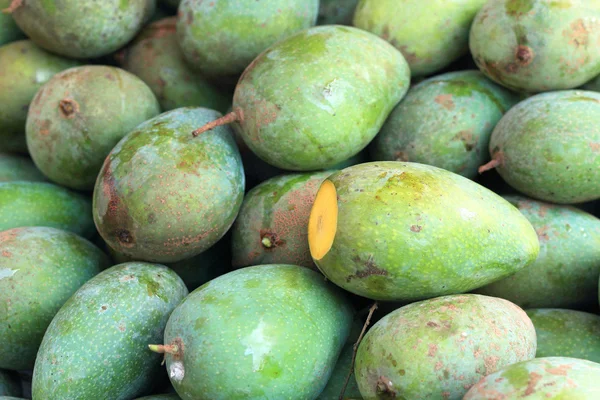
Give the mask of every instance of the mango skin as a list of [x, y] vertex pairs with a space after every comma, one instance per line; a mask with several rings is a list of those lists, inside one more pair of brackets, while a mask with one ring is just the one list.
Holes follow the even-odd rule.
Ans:
[[53, 53], [76, 59], [82, 59], [100, 57], [116, 51], [132, 39], [142, 26], [154, 13], [156, 6], [156, 0], [105, 0], [93, 5], [77, 0], [60, 0], [58, 4], [54, 1], [24, 1], [12, 14], [20, 29], [39, 46]]
[[576, 88], [600, 74], [600, 54], [596, 50], [596, 45], [600, 40], [600, 0], [564, 0], [558, 1], [536, 0], [498, 0], [487, 2], [475, 17], [471, 28], [469, 40], [470, 50], [477, 65], [489, 78], [512, 90], [535, 93]]
[[207, 76], [214, 77], [239, 75], [261, 52], [280, 40], [315, 25], [319, 6], [319, 0], [271, 0], [267, 3], [254, 1], [235, 2], [225, 1], [206, 2], [202, 0], [182, 0], [178, 8], [177, 34], [181, 49], [187, 62]]
[[500, 164], [496, 169], [499, 175], [511, 186], [523, 194], [539, 200], [561, 204], [573, 204], [600, 199], [600, 123], [600, 93], [581, 90], [567, 90], [539, 94], [528, 98], [510, 109], [497, 124], [490, 138], [489, 150], [491, 157], [499, 160]]
[[234, 94], [233, 110], [243, 118], [234, 125], [249, 148], [259, 157], [270, 164], [283, 169], [298, 171], [326, 169], [359, 153], [375, 136], [392, 110], [405, 95], [409, 87], [410, 71], [403, 55], [388, 43], [374, 35], [356, 28], [335, 25], [314, 27], [282, 40], [257, 57], [240, 78]]
[[69, 59], [52, 54], [38, 47], [30, 40], [20, 40], [0, 47], [0, 105], [0, 151], [5, 152], [27, 153], [27, 148], [25, 134], [25, 128], [29, 105], [39, 88], [55, 75], [63, 70], [79, 65], [78, 61]]
[[[191, 293], [172, 313], [165, 329], [164, 343], [172, 343], [175, 339], [183, 345], [183, 354], [166, 355], [166, 365], [174, 388], [183, 400], [202, 399], [220, 400], [259, 399], [281, 399], [300, 400], [316, 398], [326, 385], [352, 325], [352, 309], [342, 291], [327, 282], [316, 272], [300, 266], [276, 264], [268, 264], [243, 268], [214, 279]], [[231, 384], [231, 376], [244, 384]]]
[[103, 269], [110, 266], [110, 260], [102, 251], [85, 239], [73, 233], [49, 227], [23, 227], [0, 231], [0, 317], [4, 322], [0, 327], [0, 339], [4, 346], [3, 355], [0, 361], [0, 368], [15, 370], [32, 369], [44, 332], [57, 312], [77, 289]]
[[0, 153], [0, 182], [25, 181], [31, 181], [44, 182], [48, 180], [39, 170], [35, 165], [30, 158], [18, 154]]
[[358, 164], [335, 173], [328, 178], [336, 187], [338, 202], [337, 231], [331, 248], [325, 256], [315, 262], [321, 272], [334, 283], [355, 294], [375, 300], [398, 301], [417, 300], [449, 294], [465, 292], [510, 275], [532, 263], [538, 255], [539, 243], [535, 230], [523, 215], [513, 206], [498, 195], [466, 178], [439, 168], [422, 164], [389, 161]]
[[[93, 189], [99, 171], [105, 158], [114, 146], [130, 131], [138, 125], [160, 113], [159, 103], [150, 88], [136, 76], [120, 68], [95, 65], [90, 65], [68, 69], [56, 75], [40, 88], [32, 102], [26, 124], [26, 135], [29, 152], [36, 166], [54, 182], [67, 187], [80, 190], [89, 190]], [[69, 101], [75, 111], [69, 111], [63, 107], [64, 101]]]
[[319, 5], [319, 10], [317, 20], [317, 25], [352, 25], [352, 22], [355, 10], [359, 0], [320, 0]]
[[11, 371], [0, 370], [0, 400], [8, 396], [22, 396], [22, 390], [19, 378], [17, 374]]
[[203, 76], [191, 68], [184, 60], [177, 40], [176, 29], [176, 17], [170, 17], [159, 20], [148, 26], [141, 32], [136, 40], [124, 53], [124, 59], [121, 64], [124, 69], [136, 75], [148, 85], [156, 96], [163, 111], [167, 111], [186, 106], [199, 106], [225, 112], [231, 103], [231, 99], [214, 86]]
[[505, 195], [504, 198], [516, 207], [529, 221], [535, 229], [539, 238], [540, 250], [538, 257], [533, 263], [511, 276], [475, 290], [476, 293], [505, 298], [525, 308], [566, 308], [587, 306], [597, 302], [598, 282], [600, 275], [600, 219], [575, 207], [557, 205], [538, 201], [517, 195]]
[[[232, 228], [232, 263], [235, 268], [264, 264], [272, 264], [277, 263], [298, 265], [317, 270], [310, 253], [308, 242], [308, 232], [307, 227], [312, 206], [318, 190], [323, 180], [336, 171], [319, 171], [321, 172], [294, 174], [285, 174], [269, 179], [250, 190], [245, 197], [239, 214]], [[264, 245], [263, 240], [270, 242]]]
[[[0, 46], [16, 40], [23, 39], [24, 35], [18, 27], [15, 22], [12, 16], [8, 14], [0, 12]], [[0, 0], [0, 11], [8, 8], [12, 1], [13, 0]]]
[[230, 127], [222, 126], [193, 138], [191, 133], [198, 124], [202, 124], [222, 116], [219, 112], [203, 108], [189, 108], [171, 110], [141, 124], [118, 143], [106, 158], [95, 187], [93, 201], [93, 216], [98, 232], [110, 247], [127, 256], [143, 261], [173, 263], [200, 254], [222, 238], [234, 222], [243, 201], [245, 179], [241, 158]]
[[445, 296], [410, 304], [390, 313], [377, 322], [366, 334], [359, 346], [357, 354], [355, 372], [360, 391], [365, 400], [386, 399], [394, 392], [399, 399], [437, 399], [460, 400], [470, 387], [483, 377], [507, 365], [534, 358], [536, 350], [536, 336], [533, 324], [524, 311], [512, 303], [502, 299], [478, 295], [468, 294]]
[[407, 161], [423, 163], [439, 167], [472, 179], [478, 177], [478, 167], [489, 160], [488, 144], [493, 129], [504, 113], [519, 101], [519, 97], [511, 92], [487, 79], [479, 70], [467, 70], [447, 73], [430, 78], [409, 89], [408, 94], [392, 112], [384, 125], [371, 144], [370, 149], [373, 160]]
[[87, 238], [91, 238], [96, 232], [92, 216], [92, 202], [90, 198], [81, 194], [51, 183], [39, 182], [16, 181], [0, 183], [0, 231], [17, 227], [32, 226], [45, 226], [70, 231]]
[[56, 315], [46, 332], [38, 353], [33, 374], [32, 388], [33, 400], [53, 398], [57, 400], [70, 399], [127, 400], [145, 393], [160, 371], [160, 355], [151, 352], [146, 346], [161, 339], [167, 319], [174, 308], [188, 293], [183, 281], [171, 270], [163, 265], [133, 262], [115, 265], [97, 275], [77, 290]]
[[468, 42], [470, 26], [476, 14], [487, 0], [435, 0], [431, 1], [411, 0], [360, 0], [356, 8], [353, 18], [353, 25], [357, 27], [373, 33], [388, 41], [401, 51], [409, 64], [412, 77], [418, 77], [428, 75], [440, 71], [462, 56], [468, 53]]
[[589, 360], [597, 363], [600, 362], [600, 316], [586, 312], [567, 309], [538, 308], [525, 310], [535, 327], [537, 338], [537, 348], [536, 357], [569, 357]]
[[477, 400], [518, 399], [522, 398], [535, 400], [539, 399], [550, 400], [579, 400], [596, 399], [600, 394], [598, 383], [600, 376], [600, 364], [585, 360], [566, 357], [542, 357], [508, 366], [486, 377], [472, 387], [462, 400]]

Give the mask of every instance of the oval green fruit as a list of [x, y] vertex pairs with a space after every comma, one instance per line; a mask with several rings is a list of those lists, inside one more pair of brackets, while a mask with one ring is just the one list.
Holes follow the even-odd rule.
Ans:
[[536, 350], [536, 334], [530, 319], [522, 309], [507, 300], [478, 295], [468, 294], [445, 296], [410, 304], [396, 310], [382, 318], [369, 330], [360, 344], [357, 353], [355, 374], [360, 391], [365, 400], [398, 398], [411, 399], [437, 399], [460, 400], [470, 387], [484, 377], [507, 365], [534, 358]]
[[144, 29], [134, 43], [126, 49], [123, 56], [122, 67], [140, 78], [150, 87], [157, 98], [163, 111], [167, 111], [186, 106], [199, 106], [225, 112], [231, 103], [231, 99], [217, 89], [203, 76], [192, 69], [183, 59], [176, 34], [176, 17], [169, 17], [155, 22]]
[[410, 161], [436, 166], [472, 179], [478, 175], [478, 167], [489, 160], [488, 144], [490, 136], [495, 126], [506, 111], [519, 101], [518, 97], [506, 89], [490, 81], [480, 71], [469, 70], [447, 73], [430, 78], [411, 88], [404, 99], [392, 112], [384, 125], [371, 144], [370, 148], [373, 160]]
[[329, 168], [359, 153], [376, 135], [392, 110], [407, 92], [410, 78], [409, 68], [401, 53], [388, 43], [374, 35], [356, 28], [333, 25], [314, 27], [291, 36], [275, 44], [256, 58], [240, 78], [234, 93], [232, 112], [220, 120], [199, 128], [194, 135], [218, 125], [232, 122], [245, 143], [258, 157], [278, 168], [297, 171], [309, 171]]
[[183, 400], [201, 399], [224, 400], [257, 398], [301, 400], [316, 398], [326, 385], [352, 325], [352, 309], [343, 293], [325, 280], [316, 272], [300, 266], [271, 264], [242, 268], [217, 278], [192, 292], [171, 314], [165, 332], [165, 348], [175, 354], [166, 354], [166, 365], [173, 386]]
[[34, 181], [43, 182], [48, 180], [39, 170], [35, 165], [30, 158], [18, 154], [0, 153], [0, 182], [25, 181]]
[[114, 146], [128, 133], [138, 125], [160, 113], [160, 107], [156, 98], [149, 87], [135, 75], [119, 68], [95, 65], [87, 65], [81, 67], [71, 68], [56, 75], [40, 88], [32, 102], [26, 124], [27, 145], [31, 156], [37, 167], [53, 181], [70, 188], [82, 190], [93, 189], [99, 171], [105, 158]]
[[277, 263], [298, 265], [317, 270], [310, 254], [307, 236], [307, 226], [312, 205], [321, 182], [335, 171], [322, 171], [313, 173], [293, 174], [285, 174], [269, 179], [250, 190], [245, 197], [239, 214], [232, 228], [232, 263], [235, 268], [264, 264], [273, 264]]
[[297, 32], [315, 25], [319, 6], [319, 0], [271, 0], [267, 2], [251, 1], [219, 1], [207, 2], [195, 0], [182, 0], [178, 9], [177, 33], [183, 54], [189, 64], [208, 76], [235, 76], [240, 74], [252, 61], [256, 56], [275, 43]]
[[600, 0], [562, 0], [558, 1], [538, 0], [497, 0], [487, 2], [478, 13], [473, 22], [470, 33], [469, 44], [475, 63], [489, 78], [513, 90], [536, 93], [537, 92], [570, 89], [580, 86], [600, 74], [600, 53], [595, 49], [600, 41]]
[[24, 35], [18, 27], [15, 22], [12, 16], [8, 13], [1, 12], [10, 6], [12, 0], [0, 0], [0, 46], [16, 40], [23, 39]]
[[0, 47], [0, 104], [3, 104], [0, 108], [0, 151], [11, 152], [27, 153], [25, 129], [29, 105], [39, 88], [60, 71], [76, 66], [80, 62], [58, 56], [41, 49], [29, 40], [20, 40]]
[[59, 4], [55, 1], [19, 1], [12, 14], [19, 28], [38, 45], [51, 52], [71, 58], [93, 58], [103, 56], [119, 49], [133, 38], [155, 11], [156, 0], [104, 0], [93, 5], [79, 0], [61, 0]]
[[81, 194], [51, 183], [43, 182], [13, 181], [15, 182], [0, 182], [0, 231], [17, 227], [34, 226], [46, 226], [70, 231], [87, 238], [91, 238], [96, 232], [92, 216], [92, 203], [91, 199]]
[[597, 383], [600, 379], [600, 364], [585, 360], [566, 357], [543, 357], [510, 365], [484, 378], [472, 387], [462, 400], [530, 399], [535, 400], [590, 400], [600, 398], [600, 389]]
[[553, 203], [571, 204], [600, 199], [600, 93], [581, 90], [564, 90], [535, 95], [519, 103], [509, 110], [497, 124], [490, 138], [489, 149], [492, 159], [490, 163], [480, 168], [481, 172], [495, 167], [499, 175], [511, 186], [523, 194], [536, 199]]
[[22, 389], [19, 377], [15, 372], [11, 371], [0, 370], [0, 399], [6, 398], [8, 396], [21, 396], [22, 392]]
[[239, 152], [230, 127], [221, 127], [194, 138], [191, 134], [193, 127], [222, 116], [217, 111], [201, 108], [180, 108], [162, 114], [141, 124], [118, 143], [107, 157], [98, 178], [94, 192], [93, 210], [94, 220], [100, 234], [110, 247], [127, 256], [146, 261], [171, 263], [198, 255], [222, 238], [232, 225], [242, 204], [245, 184], [244, 172]]
[[554, 307], [563, 308], [587, 306], [597, 302], [598, 280], [600, 273], [600, 220], [592, 215], [575, 207], [557, 205], [538, 201], [517, 195], [505, 195], [504, 198], [516, 207], [529, 221], [536, 230], [540, 245], [540, 251], [536, 260], [525, 268], [506, 278], [492, 283], [476, 290], [476, 293], [505, 298], [525, 308], [537, 308]]
[[569, 357], [589, 360], [597, 363], [600, 362], [600, 316], [582, 311], [563, 309], [539, 308], [541, 309], [525, 309], [535, 328], [537, 337], [537, 348], [536, 357]]
[[536, 232], [528, 221], [515, 207], [493, 192], [464, 177], [439, 168], [422, 164], [389, 161], [358, 164], [335, 173], [325, 180], [319, 190], [309, 218], [309, 243], [311, 254], [318, 267], [328, 279], [350, 292], [372, 299], [392, 301], [405, 301], [465, 292], [510, 275], [532, 263], [538, 255], [539, 244]]
[[46, 331], [36, 359], [32, 384], [33, 399], [71, 400], [76, 399], [130, 399], [145, 393], [160, 371], [160, 357], [148, 350], [146, 344], [161, 340], [165, 325], [171, 312], [188, 293], [183, 281], [171, 270], [161, 265], [145, 263], [123, 263], [112, 267], [97, 275], [77, 290], [58, 312]]
[[43, 227], [25, 227], [1, 231], [0, 236], [0, 320], [4, 321], [0, 326], [0, 341], [3, 345], [3, 353], [0, 359], [0, 368], [15, 370], [33, 369], [36, 355], [46, 329], [57, 312], [77, 289], [103, 269], [109, 267], [109, 258], [89, 241], [73, 233], [53, 228]]
[[412, 76], [423, 76], [438, 72], [462, 56], [468, 53], [468, 40], [471, 23], [479, 10], [488, 0], [435, 0], [431, 1], [413, 0], [360, 0], [353, 17], [353, 25], [376, 34], [389, 42], [402, 52], [409, 64]]

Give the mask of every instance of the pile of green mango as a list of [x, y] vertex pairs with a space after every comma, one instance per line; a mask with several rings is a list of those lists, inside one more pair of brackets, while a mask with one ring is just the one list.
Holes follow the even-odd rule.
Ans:
[[0, 0], [0, 400], [600, 400], [600, 0]]

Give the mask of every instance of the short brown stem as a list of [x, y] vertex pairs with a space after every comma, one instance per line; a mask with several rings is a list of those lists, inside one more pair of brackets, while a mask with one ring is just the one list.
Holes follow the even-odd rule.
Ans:
[[150, 344], [152, 345], [148, 345], [149, 349], [154, 352], [163, 354], [163, 353], [175, 355], [179, 352], [179, 347], [176, 345], [158, 345]]
[[501, 161], [497, 158], [494, 158], [489, 162], [479, 167], [478, 171], [479, 173], [480, 174], [487, 171], [495, 168], [501, 165]]
[[235, 110], [222, 117], [208, 123], [192, 132], [192, 136], [196, 137], [202, 133], [220, 126], [232, 123], [241, 120], [241, 113]]
[[3, 9], [2, 12], [2, 13], [6, 14], [10, 14], [14, 12], [17, 9], [22, 6], [23, 0], [12, 0], [12, 1], [8, 8]]

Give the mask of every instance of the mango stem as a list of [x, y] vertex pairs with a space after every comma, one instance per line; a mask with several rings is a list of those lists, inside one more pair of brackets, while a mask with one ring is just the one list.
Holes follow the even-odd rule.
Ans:
[[242, 119], [240, 114], [235, 110], [226, 115], [208, 123], [201, 127], [193, 131], [192, 134], [195, 137], [209, 130], [211, 130], [217, 127], [239, 121]]
[[177, 345], [162, 345], [150, 344], [148, 346], [150, 350], [157, 353], [162, 353], [160, 354], [166, 353], [174, 355], [178, 353], [179, 349]]
[[360, 334], [356, 342], [353, 347], [353, 351], [350, 369], [347, 375], [338, 400], [344, 400], [344, 395], [348, 384], [351, 377], [354, 372], [355, 361], [359, 345], [361, 342], [368, 326], [375, 311], [378, 307], [378, 302], [374, 302], [370, 308], [367, 317]]
[[6, 14], [10, 14], [12, 13], [22, 5], [23, 0], [12, 0], [12, 1], [8, 8], [3, 9], [2, 12], [2, 13]]
[[498, 158], [494, 158], [489, 162], [479, 167], [478, 170], [479, 174], [480, 174], [489, 170], [496, 168], [502, 164], [501, 158], [499, 156]]

